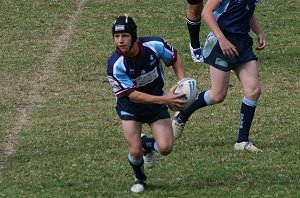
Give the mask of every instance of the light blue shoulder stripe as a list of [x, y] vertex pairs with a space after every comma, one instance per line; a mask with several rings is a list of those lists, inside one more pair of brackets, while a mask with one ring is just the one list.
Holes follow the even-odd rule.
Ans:
[[149, 48], [154, 52], [155, 52], [156, 56], [159, 57], [160, 57], [160, 54], [162, 54], [163, 50], [164, 47], [162, 42], [156, 41], [146, 41], [148, 42], [144, 42], [142, 45]]
[[167, 64], [171, 59], [172, 61], [173, 55], [174, 57], [174, 52], [164, 46], [164, 43], [159, 41], [148, 41], [144, 43], [143, 42], [143, 46], [150, 48], [156, 55], [159, 58], [157, 59], [162, 59], [165, 64]]
[[221, 1], [221, 2], [218, 8], [214, 12], [215, 19], [218, 20], [221, 15], [225, 12], [227, 11], [229, 5], [231, 0], [225, 0]]
[[133, 87], [133, 83], [132, 82], [126, 74], [126, 69], [124, 64], [123, 63], [124, 58], [122, 55], [115, 63], [113, 69], [113, 74], [116, 79], [120, 82], [123, 84], [121, 84], [123, 88], [129, 88]]

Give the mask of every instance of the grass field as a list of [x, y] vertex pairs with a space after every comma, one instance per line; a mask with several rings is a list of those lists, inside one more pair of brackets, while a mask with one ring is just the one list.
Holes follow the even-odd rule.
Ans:
[[[179, 52], [184, 60], [188, 76], [196, 78], [202, 91], [210, 86], [208, 68], [204, 63], [196, 64], [191, 61], [188, 46], [188, 36], [184, 18], [186, 10], [186, 1], [159, 0], [147, 1], [125, 0], [116, 1], [100, 0], [96, 1], [90, 0], [7, 0], [0, 3], [0, 60], [0, 138], [0, 197], [181, 197], [300, 197], [300, 138], [299, 134], [300, 122], [300, 53], [299, 2], [295, 0], [265, 0], [257, 7], [256, 15], [264, 30], [267, 40], [267, 49], [258, 53], [263, 91], [260, 99], [252, 129], [251, 138], [264, 152], [257, 154], [233, 151], [233, 145], [236, 139], [240, 104], [242, 93], [238, 80], [232, 75], [230, 91], [224, 103], [197, 111], [191, 118], [181, 139], [175, 143], [173, 153], [167, 157], [157, 156], [157, 168], [146, 171], [149, 178], [147, 190], [140, 195], [133, 195], [130, 191], [130, 186], [133, 181], [133, 173], [127, 161], [128, 150], [123, 138], [119, 120], [114, 110], [114, 97], [106, 77], [106, 60], [114, 49], [111, 33], [111, 25], [116, 16], [127, 13], [135, 17], [138, 25], [138, 35], [158, 35], [167, 39]], [[176, 82], [171, 70], [166, 68], [167, 88]], [[201, 42], [208, 32], [204, 22], [201, 31]], [[145, 132], [150, 133], [146, 126]]]

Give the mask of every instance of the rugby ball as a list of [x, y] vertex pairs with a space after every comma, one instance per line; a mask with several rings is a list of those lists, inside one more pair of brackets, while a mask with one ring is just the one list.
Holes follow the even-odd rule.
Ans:
[[[196, 97], [198, 93], [198, 89], [196, 80], [192, 78], [185, 78], [176, 83], [176, 87], [174, 91], [175, 96], [177, 94], [184, 93], [186, 94], [179, 99], [183, 100], [188, 102], [183, 106], [185, 107], [181, 110], [183, 110], [190, 106], [192, 104]], [[171, 108], [171, 110], [176, 111], [176, 109]]]

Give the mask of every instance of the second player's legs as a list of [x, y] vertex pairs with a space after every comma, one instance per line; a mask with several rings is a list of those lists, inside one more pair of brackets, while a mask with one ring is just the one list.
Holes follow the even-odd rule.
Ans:
[[196, 62], [203, 62], [202, 49], [200, 45], [200, 36], [201, 18], [201, 14], [203, 7], [203, 2], [200, 0], [188, 0], [188, 6], [186, 14], [186, 18], [185, 18], [189, 34], [190, 41], [190, 45], [189, 45], [191, 53], [191, 56], [195, 63]]
[[256, 152], [260, 150], [255, 146], [252, 143], [249, 139], [250, 130], [252, 122], [255, 112], [258, 99], [261, 93], [261, 89], [259, 81], [259, 75], [258, 68], [256, 60], [252, 60], [242, 65], [235, 70], [237, 76], [240, 81], [243, 88], [244, 96], [242, 100], [240, 115], [239, 129], [237, 141], [235, 145], [235, 150], [248, 150], [252, 152]]
[[257, 101], [261, 93], [261, 89], [259, 81], [259, 74], [257, 62], [256, 60], [252, 60], [242, 65], [238, 68], [235, 71], [236, 74], [243, 88], [244, 94], [244, 96], [248, 99], [253, 101]]
[[201, 18], [201, 14], [203, 6], [203, 3], [198, 3], [200, 4], [188, 4], [188, 7], [186, 15], [188, 19], [189, 18], [191, 20], [195, 21], [199, 21]]
[[211, 85], [211, 89], [209, 92], [209, 97], [212, 103], [212, 104], [221, 103], [225, 98], [226, 97], [229, 85], [230, 75], [230, 70], [229, 72], [225, 72], [216, 68], [212, 66], [210, 66], [210, 71]]

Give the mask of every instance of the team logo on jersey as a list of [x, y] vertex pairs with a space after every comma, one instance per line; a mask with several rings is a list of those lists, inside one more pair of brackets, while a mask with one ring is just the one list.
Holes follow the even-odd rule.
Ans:
[[153, 82], [155, 79], [159, 77], [158, 70], [157, 72], [157, 68], [156, 66], [153, 70], [147, 73], [143, 74], [140, 76], [132, 80], [136, 86], [137, 87], [141, 87]]
[[154, 65], [156, 63], [156, 59], [155, 59], [154, 55], [151, 54], [150, 57], [150, 65]]
[[130, 68], [129, 68], [129, 75], [133, 75], [135, 72], [135, 70]]
[[153, 54], [151, 54], [150, 56], [150, 60], [151, 62], [154, 58]]

